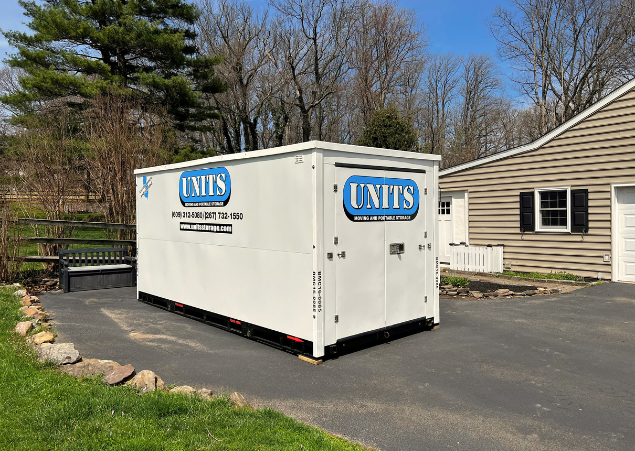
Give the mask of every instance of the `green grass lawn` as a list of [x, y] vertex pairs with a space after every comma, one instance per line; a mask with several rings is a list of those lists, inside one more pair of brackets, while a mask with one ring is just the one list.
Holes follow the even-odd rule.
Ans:
[[37, 363], [34, 353], [22, 337], [17, 336], [11, 332], [21, 317], [18, 299], [12, 295], [14, 287], [0, 289], [0, 450], [123, 450], [127, 451], [164, 450], [363, 450], [359, 446], [329, 435], [318, 429], [304, 425], [270, 409], [249, 410], [235, 409], [224, 396], [207, 402], [203, 398], [157, 392], [141, 395], [127, 387], [109, 387], [99, 381], [99, 377], [78, 379], [61, 373], [52, 367]]

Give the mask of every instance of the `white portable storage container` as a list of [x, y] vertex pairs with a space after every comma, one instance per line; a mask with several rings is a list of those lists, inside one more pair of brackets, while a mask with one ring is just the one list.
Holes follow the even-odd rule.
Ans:
[[433, 326], [439, 323], [437, 242], [438, 170], [440, 156], [314, 141], [285, 147], [229, 155], [136, 170], [137, 206], [138, 299], [304, 354], [320, 357], [361, 341], [380, 339]]

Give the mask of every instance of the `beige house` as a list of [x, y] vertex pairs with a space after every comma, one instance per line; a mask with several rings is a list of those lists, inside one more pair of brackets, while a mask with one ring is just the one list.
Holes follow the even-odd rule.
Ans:
[[439, 206], [440, 262], [449, 261], [449, 243], [465, 243], [472, 246], [504, 244], [504, 265], [506, 269], [525, 272], [567, 272], [589, 277], [635, 282], [635, 79], [553, 131], [530, 144], [440, 171], [441, 198]]

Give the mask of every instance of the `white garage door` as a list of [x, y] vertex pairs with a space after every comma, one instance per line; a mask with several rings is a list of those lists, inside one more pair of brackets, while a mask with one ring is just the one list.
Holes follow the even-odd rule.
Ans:
[[624, 281], [635, 282], [635, 187], [624, 187], [616, 189], [617, 211], [617, 260], [618, 281]]

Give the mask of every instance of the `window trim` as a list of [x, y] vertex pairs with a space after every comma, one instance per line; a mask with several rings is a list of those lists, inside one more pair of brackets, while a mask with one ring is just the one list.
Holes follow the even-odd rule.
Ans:
[[[554, 188], [542, 188], [534, 190], [535, 218], [535, 232], [548, 232], [567, 233], [571, 233], [571, 187], [556, 187]], [[567, 224], [566, 229], [560, 228], [551, 228], [542, 226], [540, 203], [540, 193], [548, 191], [566, 191], [567, 195], [566, 202], [566, 212]]]

